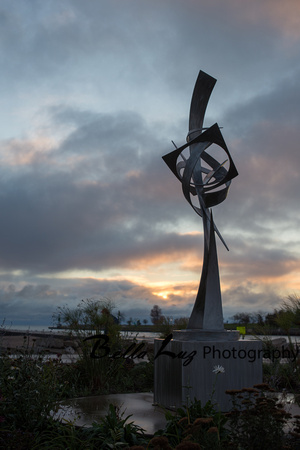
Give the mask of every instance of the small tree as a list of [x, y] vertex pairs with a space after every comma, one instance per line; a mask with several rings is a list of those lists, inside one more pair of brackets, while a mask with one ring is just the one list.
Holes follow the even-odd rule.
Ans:
[[284, 301], [279, 311], [276, 311], [277, 314], [285, 314], [289, 316], [290, 318], [291, 326], [296, 326], [300, 325], [300, 297], [295, 294], [290, 294], [292, 295], [288, 295], [286, 301]]
[[159, 332], [160, 332], [160, 338], [164, 339], [172, 333], [174, 328], [173, 321], [174, 320], [170, 317], [161, 316], [158, 322], [156, 322], [155, 327], [156, 331]]
[[174, 321], [174, 329], [186, 329], [189, 321], [189, 318], [185, 317], [179, 317], [181, 318], [176, 318]]
[[275, 312], [273, 313], [269, 313], [266, 315], [265, 322], [269, 327], [278, 327], [278, 325], [276, 321], [276, 317], [277, 317]]
[[122, 311], [118, 311], [117, 316], [118, 323], [121, 324], [122, 320], [123, 322], [125, 318], [125, 315], [122, 313], [120, 312]]
[[70, 333], [79, 337], [85, 337], [92, 332], [98, 334], [104, 330], [113, 335], [119, 331], [118, 321], [112, 314], [114, 306], [111, 300], [105, 298], [100, 300], [90, 299], [81, 300], [81, 301], [74, 309], [67, 306], [58, 307], [57, 312], [53, 315], [53, 319], [57, 324], [64, 325], [69, 329]]
[[299, 326], [300, 322], [300, 297], [294, 294], [287, 296], [286, 302], [285, 300], [279, 310], [275, 310], [276, 316], [275, 320], [278, 326], [287, 334], [289, 342], [290, 347], [292, 350], [293, 346], [291, 336], [291, 327]]
[[111, 314], [114, 307], [113, 303], [108, 299], [99, 300], [89, 299], [83, 300], [78, 304], [76, 308], [70, 308], [67, 306], [59, 307], [57, 313], [53, 315], [54, 322], [58, 322], [60, 317], [60, 323], [67, 326], [71, 335], [75, 337], [79, 345], [79, 358], [77, 364], [81, 373], [81, 377], [90, 387], [91, 391], [104, 390], [111, 379], [120, 373], [120, 367], [123, 361], [115, 360], [111, 361], [107, 358], [95, 359], [91, 357], [91, 351], [95, 342], [92, 340], [84, 340], [92, 334], [96, 335], [105, 333], [109, 338], [109, 346], [112, 353], [121, 349], [122, 344], [120, 333], [120, 327], [116, 318]]
[[162, 312], [161, 308], [157, 305], [154, 305], [154, 306], [151, 310], [150, 314], [151, 318], [151, 320], [154, 325], [160, 323], [162, 318]]
[[236, 313], [232, 318], [234, 321], [242, 325], [246, 325], [250, 323], [251, 321], [251, 314], [249, 313]]
[[265, 322], [266, 313], [262, 312], [263, 311], [259, 311], [257, 312], [252, 314], [252, 319], [253, 323], [258, 324], [256, 325], [262, 326], [266, 323]]

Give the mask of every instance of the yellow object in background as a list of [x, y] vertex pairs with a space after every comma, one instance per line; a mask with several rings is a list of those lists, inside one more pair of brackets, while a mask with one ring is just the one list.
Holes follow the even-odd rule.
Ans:
[[246, 333], [246, 327], [244, 326], [240, 326], [235, 328], [240, 332], [240, 335], [242, 335], [243, 339]]

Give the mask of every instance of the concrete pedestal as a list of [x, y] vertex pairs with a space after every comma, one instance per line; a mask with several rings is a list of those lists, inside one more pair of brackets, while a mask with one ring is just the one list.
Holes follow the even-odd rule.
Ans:
[[[217, 404], [220, 411], [228, 411], [231, 407], [231, 396], [225, 393], [225, 390], [249, 387], [262, 382], [262, 342], [253, 340], [227, 341], [169, 340], [155, 339], [154, 379], [154, 402], [167, 408], [176, 408], [186, 404], [187, 398], [200, 400], [203, 405], [210, 399], [214, 390], [213, 402]], [[220, 365], [226, 371], [217, 375], [213, 372], [214, 367]]]

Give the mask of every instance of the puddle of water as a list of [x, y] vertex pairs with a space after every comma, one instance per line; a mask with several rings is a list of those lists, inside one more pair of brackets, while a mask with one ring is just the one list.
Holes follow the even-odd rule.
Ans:
[[165, 413], [163, 409], [153, 405], [153, 393], [134, 393], [132, 394], [114, 394], [77, 398], [66, 401], [60, 403], [58, 411], [52, 416], [62, 421], [72, 422], [79, 426], [91, 426], [93, 422], [98, 422], [108, 413], [110, 404], [113, 404], [125, 418], [130, 415], [129, 422], [133, 422], [143, 428], [147, 434], [153, 434], [159, 429], [164, 428], [166, 422], [165, 417]]

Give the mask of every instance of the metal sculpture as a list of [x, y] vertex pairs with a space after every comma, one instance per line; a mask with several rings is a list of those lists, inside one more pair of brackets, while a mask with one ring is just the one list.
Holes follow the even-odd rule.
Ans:
[[[203, 128], [204, 116], [210, 96], [216, 82], [214, 78], [200, 71], [194, 89], [191, 102], [187, 143], [178, 148], [173, 151], [163, 156], [165, 162], [174, 174], [181, 182], [184, 196], [197, 214], [203, 218], [204, 240], [204, 249], [202, 273], [198, 292], [187, 328], [193, 330], [224, 331], [223, 317], [218, 262], [215, 238], [216, 233], [228, 251], [228, 248], [214, 222], [210, 208], [224, 201], [227, 195], [231, 181], [238, 173], [229, 152], [217, 123], [209, 128]], [[216, 152], [225, 153], [225, 158], [220, 159]], [[193, 201], [193, 197], [198, 200], [197, 204]]]

